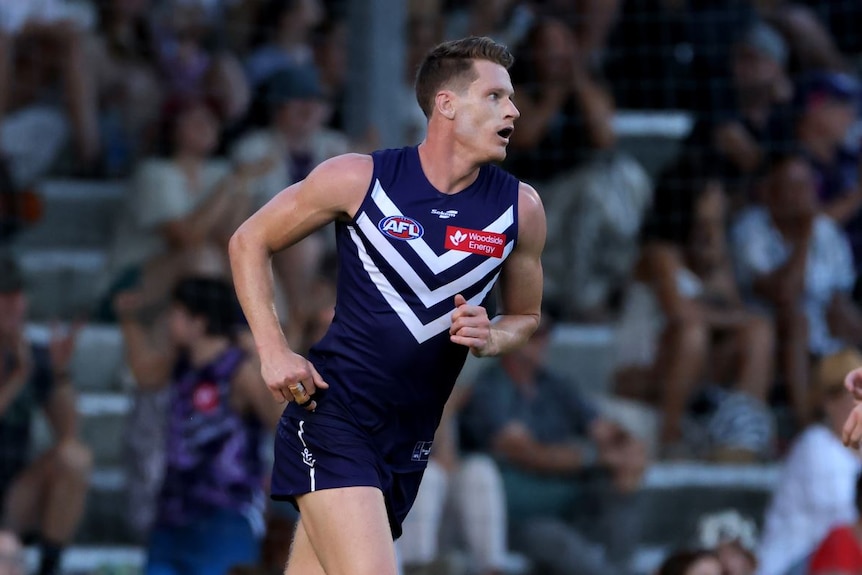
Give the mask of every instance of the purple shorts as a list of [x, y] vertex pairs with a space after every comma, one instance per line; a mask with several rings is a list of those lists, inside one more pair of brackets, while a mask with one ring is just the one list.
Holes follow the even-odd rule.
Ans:
[[271, 499], [291, 502], [296, 506], [295, 496], [319, 490], [355, 486], [369, 486], [379, 488], [383, 493], [393, 538], [401, 537], [401, 525], [413, 505], [425, 468], [403, 472], [396, 471], [386, 461], [371, 435], [364, 429], [349, 420], [318, 410], [312, 414], [291, 402], [285, 410], [278, 425], [275, 443], [275, 456], [271, 486]]

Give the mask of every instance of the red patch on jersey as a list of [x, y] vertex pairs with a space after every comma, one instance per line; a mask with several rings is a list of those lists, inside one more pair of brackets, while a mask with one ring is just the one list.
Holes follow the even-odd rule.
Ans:
[[506, 241], [506, 235], [498, 233], [452, 226], [447, 226], [445, 242], [445, 248], [452, 250], [461, 251], [498, 258], [502, 258]]
[[215, 410], [219, 404], [219, 390], [215, 384], [209, 382], [205, 382], [198, 385], [194, 391], [192, 401], [195, 410], [202, 413], [209, 413]]

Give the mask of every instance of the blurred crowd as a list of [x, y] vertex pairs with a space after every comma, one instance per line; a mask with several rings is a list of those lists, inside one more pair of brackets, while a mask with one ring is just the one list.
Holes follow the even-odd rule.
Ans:
[[[781, 462], [777, 488], [763, 518], [730, 511], [704, 517], [684, 545], [662, 561], [659, 575], [814, 575], [862, 573], [861, 458], [840, 444], [840, 428], [854, 402], [841, 385], [844, 373], [862, 364], [862, 31], [862, 5], [851, 0], [416, 0], [407, 3], [405, 68], [393, 117], [405, 146], [421, 142], [426, 122], [411, 93], [415, 66], [435, 43], [472, 34], [491, 36], [513, 50], [515, 101], [521, 113], [503, 166], [538, 189], [548, 214], [543, 325], [524, 349], [467, 372], [450, 400], [416, 504], [397, 546], [405, 575], [477, 573], [631, 574], [644, 520], [641, 489], [651, 463], [690, 460], [727, 464]], [[348, 0], [0, 0], [0, 241], [8, 242], [41, 217], [39, 186], [47, 177], [128, 182], [105, 270], [93, 284], [100, 298], [87, 321], [120, 326], [134, 398], [126, 441], [130, 471], [129, 522], [148, 549], [147, 573], [280, 573], [289, 545], [294, 509], [266, 502], [267, 445], [280, 413], [259, 379], [253, 343], [233, 297], [226, 248], [237, 225], [280, 191], [335, 154], [370, 151], [381, 144], [376, 125], [346, 133], [350, 70]], [[56, 328], [46, 346], [26, 340], [27, 294], [19, 263], [4, 253], [0, 271], [0, 484], [3, 493], [0, 573], [23, 574], [22, 543], [39, 548], [41, 575], [55, 574], [84, 512], [93, 455], [81, 439], [69, 364], [80, 325]], [[302, 352], [321, 337], [333, 317], [336, 271], [332, 230], [323, 229], [273, 258], [278, 306], [291, 347]], [[568, 323], [613, 326], [617, 343], [611, 382], [574, 381], [547, 361], [557, 328]], [[693, 122], [673, 158], [657, 170], [649, 170], [618, 134], [617, 110], [686, 111]], [[38, 410], [44, 411], [55, 437], [52, 448], [32, 459], [29, 428]], [[618, 415], [633, 404], [654, 415], [649, 425]]]

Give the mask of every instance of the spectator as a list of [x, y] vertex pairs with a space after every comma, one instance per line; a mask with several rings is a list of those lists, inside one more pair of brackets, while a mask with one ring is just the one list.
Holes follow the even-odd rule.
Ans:
[[156, 46], [149, 14], [152, 0], [125, 0], [121, 1], [97, 3], [99, 14], [98, 33], [89, 39], [87, 59], [93, 73], [96, 93], [99, 100], [105, 145], [103, 159], [105, 173], [111, 175], [125, 175], [139, 157], [154, 152], [157, 123], [164, 95], [160, 80]]
[[148, 544], [147, 575], [170, 573], [193, 575], [223, 573], [235, 565], [256, 563], [259, 552], [259, 537], [262, 533], [264, 468], [260, 453], [263, 430], [273, 430], [282, 410], [262, 383], [256, 362], [236, 343], [237, 309], [232, 287], [223, 280], [194, 277], [180, 281], [174, 289], [169, 319], [170, 339], [165, 346], [154, 345], [139, 320], [140, 300], [136, 294], [127, 292], [117, 295], [116, 308], [126, 345], [128, 364], [139, 386], [151, 389], [169, 386], [170, 398], [166, 432], [166, 468], [157, 507], [156, 525]]
[[726, 92], [730, 77], [729, 63], [732, 46], [749, 27], [756, 14], [750, 0], [623, 0], [618, 23], [610, 40], [614, 50], [610, 51], [606, 68], [620, 107], [627, 109], [683, 109], [698, 113], [708, 113], [716, 107], [717, 97]]
[[220, 117], [229, 125], [244, 118], [251, 100], [251, 91], [239, 60], [215, 41], [215, 32], [208, 21], [205, 8], [199, 1], [169, 0], [166, 4], [166, 12], [156, 30], [157, 51], [165, 90], [169, 96], [183, 98], [199, 98], [206, 97], [212, 100]]
[[[267, 164], [269, 169], [259, 171], [258, 176], [251, 181], [253, 208], [257, 209], [283, 189], [305, 178], [311, 170], [325, 160], [349, 151], [350, 144], [344, 135], [324, 127], [326, 116], [326, 106], [316, 69], [311, 66], [297, 66], [278, 72], [268, 81], [263, 93], [269, 119], [265, 128], [250, 133], [236, 143], [232, 153], [235, 164], [242, 170], [248, 166]], [[331, 238], [324, 232], [320, 232], [281, 252], [274, 260], [275, 272], [286, 297], [288, 314], [287, 337], [291, 345], [303, 349], [305, 345], [301, 340], [315, 311], [312, 305], [311, 287], [320, 271], [327, 249], [331, 247]]]
[[[54, 165], [65, 145], [70, 133], [78, 159], [84, 170], [92, 168], [100, 150], [95, 92], [92, 80], [85, 65], [86, 15], [75, 10], [73, 4], [55, 0], [44, 0], [40, 2], [20, 2], [13, 0], [3, 0], [0, 4], [0, 151], [8, 159], [13, 178], [17, 186], [31, 185], [47, 173]], [[63, 115], [53, 104], [59, 93], [65, 101], [67, 114]]]
[[312, 30], [324, 20], [324, 11], [320, 0], [269, 0], [260, 12], [260, 18], [257, 29], [260, 35], [254, 43], [256, 48], [245, 62], [246, 73], [253, 89], [257, 89], [275, 73], [293, 66], [306, 66], [313, 63], [314, 57], [311, 41]]
[[862, 572], [862, 539], [860, 539], [860, 517], [862, 517], [862, 473], [857, 477], [854, 503], [857, 517], [856, 522], [839, 525], [833, 528], [815, 551], [812, 557], [810, 566], [808, 570], [808, 575], [854, 575]]
[[756, 555], [757, 533], [757, 528], [753, 520], [743, 517], [737, 510], [729, 510], [703, 516], [698, 523], [697, 536], [699, 548], [712, 550], [721, 563], [722, 569], [722, 575], [754, 575], [757, 565]]
[[0, 575], [25, 575], [25, 571], [26, 565], [22, 545], [16, 534], [9, 531], [0, 530]]
[[795, 97], [795, 106], [799, 113], [795, 133], [802, 151], [807, 156], [814, 171], [818, 199], [823, 212], [846, 230], [853, 251], [855, 270], [862, 270], [862, 184], [859, 173], [862, 160], [856, 143], [849, 147], [847, 137], [857, 117], [857, 109], [862, 92], [857, 81], [849, 76], [837, 73], [824, 72], [807, 75], [799, 83]]
[[862, 464], [858, 453], [845, 448], [841, 441], [842, 426], [855, 405], [853, 397], [843, 386], [844, 375], [862, 364], [862, 354], [855, 350], [846, 350], [837, 354], [823, 358], [817, 367], [814, 381], [824, 414], [823, 420], [810, 426], [795, 440], [785, 460], [765, 516], [763, 530], [757, 553], [759, 564], [757, 575], [805, 575], [811, 554], [833, 526], [854, 522], [856, 518], [854, 504], [854, 486]]
[[679, 551], [674, 553], [665, 559], [656, 573], [656, 575], [723, 575], [722, 567], [718, 558], [713, 552], [704, 550], [697, 550], [695, 551]]
[[572, 29], [575, 33], [579, 52], [592, 67], [596, 67], [600, 65], [607, 47], [607, 40], [612, 30], [617, 23], [622, 5], [622, 0], [563, 0], [545, 0], [537, 2], [540, 12], [563, 19]]
[[771, 321], [744, 305], [735, 280], [725, 230], [727, 223], [727, 199], [723, 187], [714, 170], [694, 155], [684, 156], [661, 177], [656, 190], [652, 212], [643, 231], [644, 242], [635, 273], [635, 281], [627, 294], [617, 346], [617, 392], [639, 399], [658, 402], [663, 417], [659, 440], [663, 456], [673, 458], [691, 455], [703, 447], [683, 432], [687, 407], [704, 383], [720, 384], [720, 388], [709, 388], [717, 404], [709, 426], [712, 438], [707, 455], [723, 460], [762, 459], [771, 455], [774, 440], [772, 419], [765, 402], [774, 377], [774, 337]]
[[399, 555], [407, 574], [422, 574], [448, 559], [441, 551], [447, 543], [453, 543], [452, 531], [457, 531], [466, 547], [470, 572], [479, 575], [502, 574], [506, 563], [507, 537], [507, 524], [502, 481], [499, 471], [493, 460], [483, 454], [472, 454], [462, 457], [456, 444], [458, 412], [469, 397], [469, 389], [461, 386], [455, 389], [444, 410], [443, 418], [434, 439], [434, 446], [414, 505], [403, 526], [403, 533], [397, 544]]
[[544, 368], [544, 354], [550, 333], [550, 322], [543, 313], [543, 323], [525, 347], [504, 357], [477, 380], [461, 419], [462, 438], [467, 449], [490, 453], [501, 466], [513, 548], [525, 554], [538, 568], [554, 574], [604, 574], [625, 571], [635, 544], [640, 521], [637, 494], [647, 462], [645, 446], [621, 426], [601, 416], [592, 403], [578, 393], [573, 383], [554, 375]]
[[722, 162], [725, 180], [732, 184], [731, 195], [738, 205], [747, 203], [748, 198], [737, 198], [751, 175], [759, 171], [769, 145], [770, 130], [781, 116], [792, 95], [792, 85], [786, 74], [788, 49], [781, 35], [772, 27], [761, 21], [754, 21], [744, 35], [733, 45], [731, 53], [731, 81], [725, 91], [721, 91], [714, 107], [702, 113], [687, 140], [687, 145], [716, 153]]
[[[840, 351], [848, 343], [839, 336], [856, 330], [850, 325], [852, 317], [858, 315], [849, 297], [855, 278], [850, 250], [846, 237], [829, 217], [817, 211], [813, 174], [805, 157], [793, 152], [777, 156], [771, 163], [765, 182], [765, 206], [752, 206], [738, 216], [732, 232], [734, 259], [743, 291], [748, 298], [772, 311], [777, 325], [779, 364], [798, 423], [805, 424], [810, 420], [811, 406], [808, 400], [809, 354], [819, 357]], [[847, 314], [847, 318], [838, 318], [837, 310]]]
[[[208, 260], [212, 266], [227, 274], [226, 245], [230, 234], [250, 212], [251, 206], [246, 183], [255, 171], [267, 167], [247, 165], [234, 172], [225, 160], [211, 157], [218, 143], [219, 119], [206, 99], [175, 99], [166, 105], [163, 132], [165, 157], [146, 160], [136, 170], [130, 195], [119, 219], [109, 264], [110, 282], [109, 295], [138, 285], [144, 300], [150, 305], [163, 303], [176, 279], [188, 269]], [[110, 296], [100, 312], [104, 319], [111, 319]]]
[[548, 19], [537, 21], [527, 34], [512, 71], [516, 100], [522, 115], [512, 136], [508, 161], [512, 174], [535, 184], [540, 191], [548, 216], [548, 240], [542, 257], [546, 275], [545, 298], [554, 313], [568, 320], [608, 321], [616, 310], [614, 304], [628, 277], [637, 254], [637, 234], [650, 199], [649, 179], [639, 164], [615, 149], [615, 135], [612, 128], [613, 103], [608, 93], [592, 76], [576, 52], [574, 36], [561, 21]]
[[[3, 499], [3, 524], [20, 536], [34, 536], [41, 552], [40, 575], [59, 575], [63, 548], [72, 540], [84, 511], [92, 458], [90, 451], [78, 438], [78, 422], [76, 400], [70, 375], [70, 362], [74, 348], [77, 328], [65, 333], [55, 330], [47, 347], [28, 341], [25, 332], [27, 302], [21, 270], [13, 257], [5, 253], [0, 260], [0, 405], [0, 457], [0, 489]], [[42, 409], [53, 431], [54, 441], [48, 450], [31, 460], [31, 423], [36, 409]]]

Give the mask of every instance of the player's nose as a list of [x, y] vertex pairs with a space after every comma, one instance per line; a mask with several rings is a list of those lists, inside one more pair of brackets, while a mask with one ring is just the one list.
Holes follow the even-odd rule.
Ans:
[[518, 119], [521, 115], [520, 112], [514, 102], [510, 100], [510, 110], [508, 116], [514, 120]]

